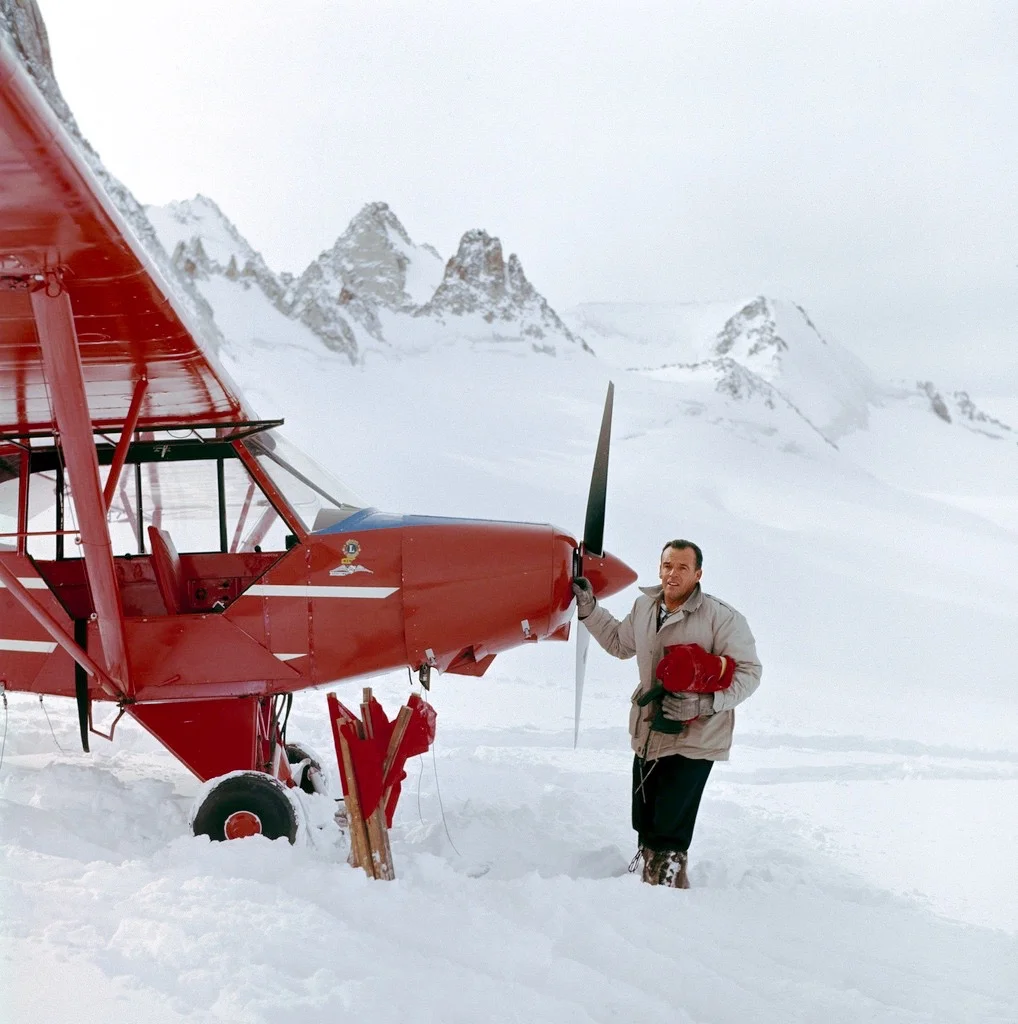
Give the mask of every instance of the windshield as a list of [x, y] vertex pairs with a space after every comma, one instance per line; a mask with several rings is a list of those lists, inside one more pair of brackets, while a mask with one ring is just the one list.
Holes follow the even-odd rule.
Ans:
[[[10, 453], [7, 448], [0, 456], [0, 534], [14, 534], [18, 529], [18, 505], [20, 482], [19, 475], [21, 451]], [[29, 488], [28, 522], [30, 530], [53, 530], [52, 512], [48, 520], [45, 515], [56, 504], [55, 489], [55, 472], [34, 475], [34, 485]], [[0, 538], [0, 544], [7, 545], [15, 542], [13, 537]]]
[[332, 524], [364, 507], [366, 503], [327, 471], [274, 430], [267, 430], [248, 438], [243, 442], [285, 498], [306, 529], [313, 530], [321, 527], [323, 523]]

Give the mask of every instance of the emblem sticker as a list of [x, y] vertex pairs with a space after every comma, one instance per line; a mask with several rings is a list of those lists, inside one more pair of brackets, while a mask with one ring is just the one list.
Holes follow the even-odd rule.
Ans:
[[349, 562], [355, 560], [361, 551], [360, 543], [355, 539], [350, 538], [343, 544], [344, 562]]
[[366, 573], [373, 574], [373, 571], [364, 566], [357, 564], [350, 564], [344, 562], [330, 571], [330, 577], [342, 577], [351, 575], [357, 573]]

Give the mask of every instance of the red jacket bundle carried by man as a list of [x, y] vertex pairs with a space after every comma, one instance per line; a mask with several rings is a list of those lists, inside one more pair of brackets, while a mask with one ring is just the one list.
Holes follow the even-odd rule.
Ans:
[[665, 646], [665, 655], [658, 664], [655, 675], [665, 690], [671, 693], [687, 692], [712, 693], [727, 689], [731, 685], [737, 666], [733, 658], [707, 653], [698, 643]]

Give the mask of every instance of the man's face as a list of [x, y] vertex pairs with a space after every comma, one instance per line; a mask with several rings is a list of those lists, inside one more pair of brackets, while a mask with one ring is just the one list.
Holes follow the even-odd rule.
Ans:
[[696, 568], [696, 555], [692, 548], [677, 549], [669, 547], [663, 551], [660, 566], [659, 575], [663, 588], [666, 604], [673, 607], [684, 602], [694, 590], [701, 577], [702, 571]]

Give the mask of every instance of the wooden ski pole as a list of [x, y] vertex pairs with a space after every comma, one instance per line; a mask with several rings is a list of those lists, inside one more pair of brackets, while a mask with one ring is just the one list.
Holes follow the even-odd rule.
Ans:
[[[391, 848], [385, 814], [385, 793], [378, 806], [365, 820], [366, 829], [375, 878], [391, 881], [395, 876], [392, 861]], [[369, 740], [374, 737], [371, 710], [373, 692], [370, 687], [363, 688], [361, 708], [364, 734]], [[386, 775], [383, 767], [382, 781]]]
[[355, 866], [361, 866], [369, 877], [376, 878], [373, 856], [367, 828], [362, 812], [349, 744], [345, 736], [339, 733], [339, 742], [345, 777], [347, 782], [346, 807], [350, 830], [351, 848]]

